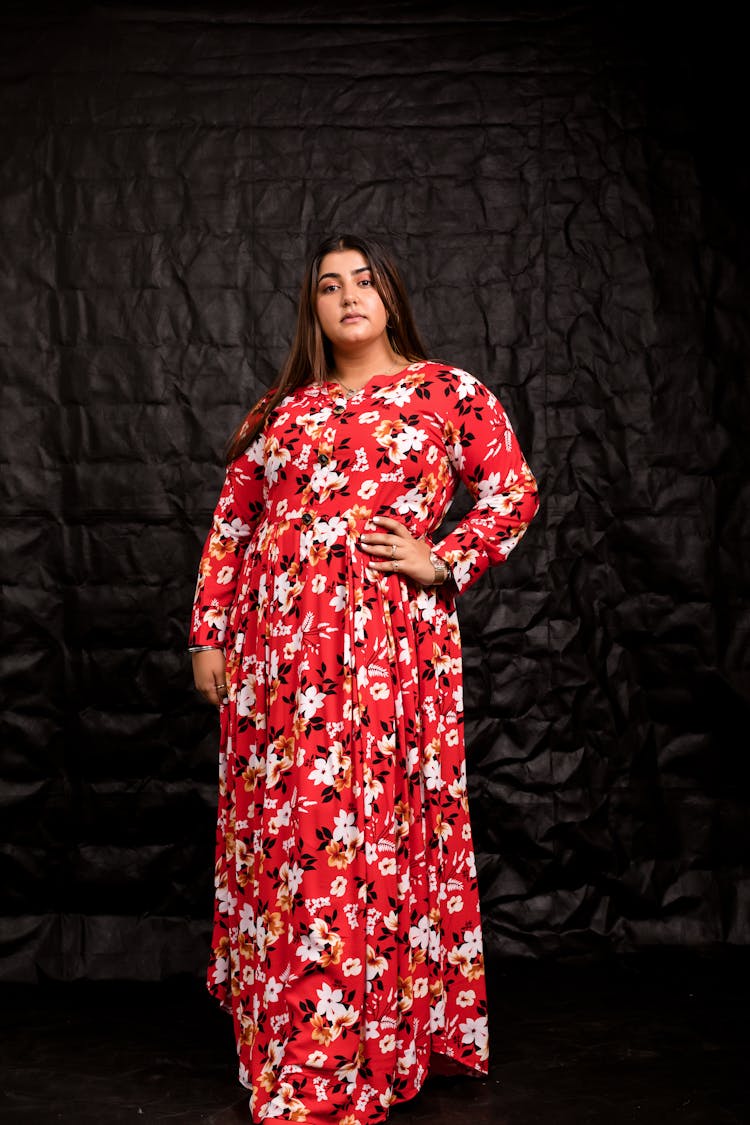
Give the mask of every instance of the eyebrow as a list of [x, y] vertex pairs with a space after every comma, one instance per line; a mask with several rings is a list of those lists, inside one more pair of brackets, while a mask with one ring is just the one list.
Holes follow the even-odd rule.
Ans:
[[[341, 279], [341, 275], [337, 273], [326, 273], [318, 277], [317, 282], [319, 284], [323, 280], [327, 278]], [[363, 272], [371, 272], [371, 268], [369, 265], [360, 267], [351, 271], [351, 275], [354, 276]]]

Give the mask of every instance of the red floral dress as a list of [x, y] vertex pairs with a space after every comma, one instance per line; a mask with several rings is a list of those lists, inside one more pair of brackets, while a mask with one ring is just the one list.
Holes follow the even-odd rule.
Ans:
[[[276, 405], [260, 435], [228, 470], [201, 561], [189, 642], [224, 648], [230, 685], [228, 702], [222, 707], [215, 924], [208, 988], [233, 1015], [242, 1082], [250, 1091], [253, 1117], [345, 1125], [384, 1121], [391, 1103], [414, 1097], [427, 1075], [432, 1052], [481, 1075], [488, 1071], [487, 1010], [476, 872], [468, 810], [463, 739], [461, 649], [454, 597], [509, 554], [538, 508], [535, 482], [499, 400], [471, 374], [433, 362], [418, 362], [397, 373], [373, 378], [351, 398], [334, 382], [297, 388]], [[373, 571], [357, 540], [375, 514], [391, 516], [431, 544], [461, 478], [477, 503], [435, 550], [452, 568], [455, 584], [424, 587], [402, 574]]]

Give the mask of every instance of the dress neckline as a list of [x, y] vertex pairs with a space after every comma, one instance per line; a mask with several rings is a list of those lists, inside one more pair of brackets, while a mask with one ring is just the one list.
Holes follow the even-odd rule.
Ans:
[[355, 389], [346, 388], [338, 381], [330, 378], [325, 380], [319, 385], [321, 390], [325, 389], [331, 394], [331, 388], [335, 389], [348, 400], [352, 399], [362, 394], [367, 391], [375, 384], [397, 378], [412, 367], [414, 363], [410, 363], [395, 372], [376, 374], [370, 377], [362, 386]]

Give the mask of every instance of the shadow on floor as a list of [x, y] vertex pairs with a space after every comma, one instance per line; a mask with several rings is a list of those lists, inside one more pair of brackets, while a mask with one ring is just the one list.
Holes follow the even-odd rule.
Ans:
[[[391, 1110], [392, 1125], [433, 1122], [454, 1125], [749, 1125], [748, 951], [733, 950], [718, 958], [665, 952], [584, 964], [503, 961], [490, 966], [491, 1070], [488, 1079], [431, 1077], [417, 1099]], [[237, 1082], [232, 1025], [196, 979], [183, 978], [159, 984], [89, 983], [0, 986], [1, 1067], [0, 1122], [4, 1125], [46, 1125], [50, 1122], [109, 1125], [127, 1122], [160, 1125], [249, 1125], [248, 1097]]]

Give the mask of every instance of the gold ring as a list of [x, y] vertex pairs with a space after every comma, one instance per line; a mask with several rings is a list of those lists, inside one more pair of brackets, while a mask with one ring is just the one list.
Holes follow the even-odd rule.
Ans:
[[396, 544], [394, 543], [392, 543], [392, 558], [395, 558]]
[[399, 564], [397, 560], [394, 560], [392, 563], [393, 571], [397, 571], [399, 567]]

